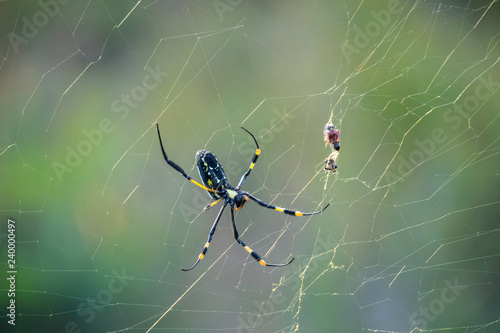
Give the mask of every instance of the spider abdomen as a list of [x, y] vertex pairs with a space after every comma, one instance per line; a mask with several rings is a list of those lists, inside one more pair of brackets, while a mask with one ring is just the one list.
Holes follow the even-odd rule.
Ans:
[[[199, 174], [201, 179], [205, 186], [211, 189], [216, 190], [222, 190], [228, 188], [229, 184], [225, 173], [220, 163], [212, 152], [205, 150], [199, 150], [196, 154], [195, 158]], [[210, 196], [215, 199], [219, 199], [221, 196], [217, 193], [206, 191]]]

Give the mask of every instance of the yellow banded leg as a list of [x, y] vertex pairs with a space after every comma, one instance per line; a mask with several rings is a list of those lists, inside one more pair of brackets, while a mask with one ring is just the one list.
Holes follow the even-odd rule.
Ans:
[[254, 167], [259, 156], [261, 151], [256, 139], [255, 138], [249, 131], [242, 127], [240, 127], [244, 130], [252, 137], [255, 143], [257, 148], [252, 159], [250, 166], [246, 173], [242, 176], [238, 184], [235, 188], [237, 190], [239, 190], [241, 187], [243, 183], [250, 173]]
[[214, 193], [218, 193], [218, 191], [214, 190], [203, 185], [197, 182], [191, 178], [192, 177], [187, 176], [188, 180], [189, 180], [196, 185], [210, 192]]
[[189, 176], [186, 173], [182, 168], [168, 158], [163, 146], [161, 137], [158, 122], [157, 125], [157, 131], [162, 152], [163, 155], [166, 162], [177, 171], [182, 174], [185, 178], [193, 183], [198, 186], [210, 192], [214, 193], [218, 193], [219, 192], [215, 190], [207, 187], [199, 183], [194, 180]]
[[207, 211], [208, 210], [215, 205], [220, 202], [223, 198], [221, 198], [211, 203], [204, 208], [204, 211]]
[[234, 217], [234, 209], [232, 205], [231, 208], [231, 217], [233, 228], [233, 230], [234, 236], [237, 242], [242, 245], [245, 250], [257, 261], [263, 266], [274, 267], [280, 267], [285, 266], [291, 263], [294, 259], [293, 257], [289, 262], [288, 262], [284, 264], [269, 264], [264, 261], [260, 256], [242, 241], [239, 237], [238, 232], [236, 228]]
[[249, 170], [253, 170], [254, 166], [255, 166], [256, 162], [257, 159], [260, 154], [260, 149], [257, 149], [255, 153], [255, 155], [253, 159], [249, 168]]
[[209, 246], [215, 232], [217, 225], [224, 210], [227, 205], [227, 201], [221, 208], [211, 229], [207, 241], [196, 262], [188, 269], [180, 268], [184, 271], [188, 271], [194, 268], [204, 257], [207, 252]]
[[328, 203], [323, 209], [322, 209], [318, 211], [305, 213], [299, 211], [295, 211], [285, 208], [274, 206], [270, 204], [266, 203], [255, 197], [247, 192], [243, 192], [244, 196], [249, 198], [257, 203], [262, 206], [271, 209], [273, 209], [279, 212], [300, 217], [318, 214], [324, 211], [329, 205]]

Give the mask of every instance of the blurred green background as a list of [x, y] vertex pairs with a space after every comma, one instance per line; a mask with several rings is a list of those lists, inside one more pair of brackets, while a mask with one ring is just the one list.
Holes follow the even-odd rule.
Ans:
[[[375, 3], [352, 1], [88, 1], [5, 1], [1, 3], [0, 122], [0, 251], [1, 301], [0, 324], [3, 332], [146, 332], [164, 314], [152, 331], [159, 332], [386, 332], [434, 331], [465, 332], [498, 332], [500, 316], [499, 295], [500, 130], [499, 13], [498, 1], [383, 1]], [[263, 152], [243, 188], [266, 202], [303, 211], [313, 211], [331, 203], [322, 215], [299, 218], [273, 212], [250, 202], [235, 215], [242, 239], [269, 262], [280, 263], [295, 257], [291, 266], [274, 269], [259, 266], [234, 240], [228, 210], [223, 216], [206, 257], [192, 272], [179, 270], [193, 264], [204, 244], [218, 208], [202, 213], [210, 198], [163, 161], [155, 128], [159, 123], [168, 156], [199, 181], [193, 158], [199, 148], [215, 152], [234, 186], [248, 167], [255, 147], [240, 125], [254, 133]], [[9, 218], [16, 222], [16, 326], [8, 325], [7, 243]], [[341, 130], [337, 175], [324, 172], [324, 160], [332, 151], [322, 140], [322, 128], [329, 120]]]

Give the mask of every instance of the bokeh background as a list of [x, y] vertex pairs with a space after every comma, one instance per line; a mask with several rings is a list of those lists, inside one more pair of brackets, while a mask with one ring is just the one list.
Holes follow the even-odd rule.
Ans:
[[[3, 332], [271, 332], [498, 332], [500, 325], [500, 224], [500, 139], [499, 5], [497, 1], [225, 1], [3, 1], [0, 5], [0, 108], [0, 277], [0, 326]], [[265, 201], [303, 211], [315, 211], [330, 203], [323, 214], [298, 219], [249, 203], [235, 214], [241, 237], [268, 262], [281, 263], [295, 257], [291, 266], [273, 269], [260, 266], [234, 240], [227, 209], [206, 256], [194, 270], [184, 273], [179, 268], [192, 266], [202, 248], [220, 205], [202, 213], [210, 198], [163, 162], [155, 127], [158, 122], [168, 155], [199, 181], [193, 158], [198, 149], [209, 149], [217, 155], [234, 185], [249, 165], [255, 146], [241, 125], [256, 135], [263, 153], [243, 188]], [[6, 309], [8, 302], [8, 218], [16, 221], [16, 326], [9, 325]], [[323, 126], [330, 121], [341, 130], [338, 173], [324, 172], [324, 160], [333, 150], [323, 142]]]

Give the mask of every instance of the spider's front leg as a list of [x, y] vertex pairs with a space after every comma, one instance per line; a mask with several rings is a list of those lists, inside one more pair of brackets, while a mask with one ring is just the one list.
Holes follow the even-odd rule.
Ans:
[[306, 216], [315, 215], [323, 212], [330, 204], [328, 203], [325, 207], [318, 211], [312, 212], [307, 212], [295, 211], [287, 208], [279, 207], [269, 204], [259, 199], [247, 192], [244, 192], [244, 195], [252, 200], [258, 204], [266, 208], [271, 209], [290, 215], [299, 216], [299, 217]]
[[204, 207], [203, 211], [207, 212], [205, 211], [207, 211], [218, 203], [223, 199], [225, 198], [223, 197], [221, 197], [221, 198], [211, 203]]
[[219, 212], [211, 229], [209, 233], [208, 239], [196, 262], [189, 268], [188, 269], [180, 268], [184, 271], [189, 271], [193, 269], [203, 258], [205, 255], [207, 251], [214, 234], [221, 216], [224, 210], [228, 203], [227, 201], [226, 201]]
[[234, 237], [238, 243], [242, 245], [245, 250], [250, 253], [251, 256], [263, 266], [272, 267], [281, 267], [289, 265], [294, 259], [295, 258], [293, 258], [286, 263], [284, 264], [270, 264], [265, 262], [261, 257], [261, 256], [254, 251], [248, 246], [240, 239], [239, 234], [236, 227], [234, 216], [234, 208], [232, 204], [230, 208], [231, 210], [231, 218], [233, 227]]

